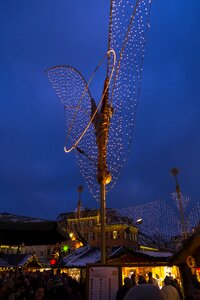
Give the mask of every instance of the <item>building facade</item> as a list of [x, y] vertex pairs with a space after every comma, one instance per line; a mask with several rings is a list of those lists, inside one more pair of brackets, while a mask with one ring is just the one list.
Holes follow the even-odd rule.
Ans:
[[[73, 242], [78, 246], [80, 241], [80, 246], [87, 244], [94, 247], [100, 247], [101, 243], [100, 218], [99, 210], [93, 210], [85, 209], [83, 210], [77, 210], [77, 212], [68, 213], [59, 215], [58, 220], [68, 233], [71, 240]], [[138, 240], [138, 229], [129, 218], [120, 216], [114, 209], [106, 209], [106, 242], [107, 248], [110, 248], [120, 246], [125, 246], [131, 249], [139, 249]]]

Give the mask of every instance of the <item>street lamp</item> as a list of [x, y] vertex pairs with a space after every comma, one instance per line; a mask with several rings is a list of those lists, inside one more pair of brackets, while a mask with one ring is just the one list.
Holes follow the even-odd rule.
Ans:
[[138, 225], [142, 224], [143, 221], [142, 218], [140, 218], [136, 220], [136, 224]]

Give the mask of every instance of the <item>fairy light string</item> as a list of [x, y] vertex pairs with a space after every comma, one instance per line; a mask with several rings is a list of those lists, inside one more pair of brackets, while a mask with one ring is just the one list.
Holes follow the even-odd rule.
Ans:
[[[106, 186], [106, 193], [112, 188], [118, 179], [122, 168], [128, 156], [130, 149], [135, 121], [135, 115], [139, 97], [147, 29], [149, 28], [149, 24], [151, 0], [111, 0], [111, 10], [110, 15], [108, 45], [109, 49], [104, 59], [108, 60], [106, 77], [109, 81], [104, 88], [102, 96], [100, 100], [95, 95], [91, 95], [89, 88], [91, 83], [95, 78], [96, 71], [101, 67], [101, 61], [98, 65], [88, 82], [84, 78], [78, 70], [70, 66], [58, 66], [47, 70], [47, 74], [54, 89], [59, 98], [64, 105], [65, 109], [66, 128], [67, 130], [65, 152], [74, 151], [79, 168], [86, 181], [88, 187], [94, 197], [98, 200], [100, 195], [99, 182], [102, 179], [98, 178], [103, 169], [107, 175], [105, 177], [108, 184]], [[95, 116], [102, 112], [103, 101], [106, 97], [107, 104], [101, 122], [101, 126], [97, 129], [94, 125]], [[95, 102], [96, 108], [91, 116], [92, 98]], [[100, 154], [99, 148], [103, 149]]]

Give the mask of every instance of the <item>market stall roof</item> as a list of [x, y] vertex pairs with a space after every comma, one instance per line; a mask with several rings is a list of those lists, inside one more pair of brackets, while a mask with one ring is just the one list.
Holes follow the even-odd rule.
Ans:
[[155, 251], [141, 251], [137, 250], [129, 249], [125, 247], [121, 247], [120, 251], [110, 255], [109, 258], [109, 263], [120, 264], [130, 264], [147, 263], [151, 263], [156, 264], [154, 263], [164, 264], [168, 263], [173, 254], [171, 252]]
[[152, 236], [143, 232], [142, 233], [141, 230], [138, 233], [138, 244], [143, 247], [150, 248], [155, 248], [165, 252], [166, 251], [175, 252], [176, 250], [174, 246], [170, 241], [169, 243], [166, 239], [161, 236], [156, 236], [154, 235]]
[[91, 247], [88, 245], [75, 250], [72, 254], [71, 254], [65, 257], [61, 262], [61, 266], [66, 267], [84, 267], [89, 263], [96, 263], [100, 261], [101, 255], [100, 249], [95, 247]]
[[41, 267], [41, 263], [38, 260], [36, 256], [29, 254], [6, 254], [0, 253], [0, 268], [12, 268], [19, 267], [17, 268], [30, 267]]
[[[171, 258], [172, 254], [171, 252], [149, 251], [148, 252], [144, 251], [138, 251], [132, 250], [122, 246], [118, 246], [120, 247], [115, 247], [110, 250], [108, 257], [108, 263], [120, 264], [125, 263], [123, 264], [132, 263], [155, 263], [164, 264], [168, 263], [169, 259]], [[101, 254], [100, 249], [95, 247], [91, 247], [89, 245], [80, 248], [64, 258], [61, 263], [61, 266], [66, 267], [84, 267], [90, 263], [96, 263], [100, 262]]]
[[53, 221], [39, 219], [8, 214], [6, 213], [0, 213], [0, 245], [19, 245], [23, 244], [28, 245], [48, 245], [46, 244], [52, 245], [67, 240], [68, 235], [59, 226], [57, 222]]

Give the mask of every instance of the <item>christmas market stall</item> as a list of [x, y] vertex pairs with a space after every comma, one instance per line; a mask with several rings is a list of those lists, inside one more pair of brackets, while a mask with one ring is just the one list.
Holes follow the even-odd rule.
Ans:
[[99, 248], [93, 247], [92, 247], [88, 245], [75, 250], [72, 254], [70, 254], [64, 258], [63, 259], [60, 264], [61, 270], [69, 275], [73, 278], [79, 281], [84, 281], [86, 277], [86, 265], [90, 263], [96, 263], [100, 261], [101, 253]]
[[35, 255], [25, 254], [8, 254], [0, 253], [0, 272], [6, 272], [20, 270], [32, 271], [33, 272], [41, 268], [42, 266], [38, 259]]
[[[183, 241], [182, 243], [182, 247], [176, 254], [175, 253], [171, 259], [171, 265], [174, 265], [178, 267], [180, 271], [180, 274], [182, 279], [184, 294], [185, 296], [189, 295], [189, 294], [191, 290], [192, 280], [196, 277], [197, 280], [200, 281], [200, 232], [196, 232], [188, 238]], [[200, 284], [198, 281], [198, 285], [200, 286]]]
[[179, 269], [175, 266], [170, 265], [170, 260], [173, 254], [173, 253], [169, 252], [161, 251], [154, 249], [154, 251], [145, 251], [129, 249], [125, 247], [119, 247], [114, 253], [109, 256], [108, 263], [109, 264], [119, 265], [121, 269], [122, 278], [122, 282], [125, 277], [129, 277], [133, 274], [136, 276], [136, 282], [141, 274], [147, 281], [148, 277], [148, 272], [152, 272], [154, 278], [156, 279], [159, 286], [162, 287], [165, 276], [171, 276], [178, 279], [180, 281]]
[[[137, 280], [140, 274], [147, 278], [149, 272], [152, 272], [154, 276], [157, 280], [160, 287], [163, 285], [163, 281], [166, 275], [171, 276], [180, 280], [179, 271], [177, 267], [170, 265], [170, 260], [173, 254], [171, 252], [151, 251], [142, 251], [130, 249], [123, 246], [114, 247], [107, 250], [107, 264], [112, 265], [119, 266], [120, 273], [120, 277], [123, 281], [124, 277], [130, 277], [134, 272]], [[101, 255], [100, 249], [96, 247], [92, 247], [88, 245], [89, 246], [82, 247], [78, 249], [71, 254], [67, 256], [62, 260], [61, 265], [62, 272], [66, 272], [67, 273], [78, 280], [82, 280], [82, 276], [84, 279], [86, 274], [85, 272], [87, 265], [90, 265], [100, 263], [100, 259]]]

